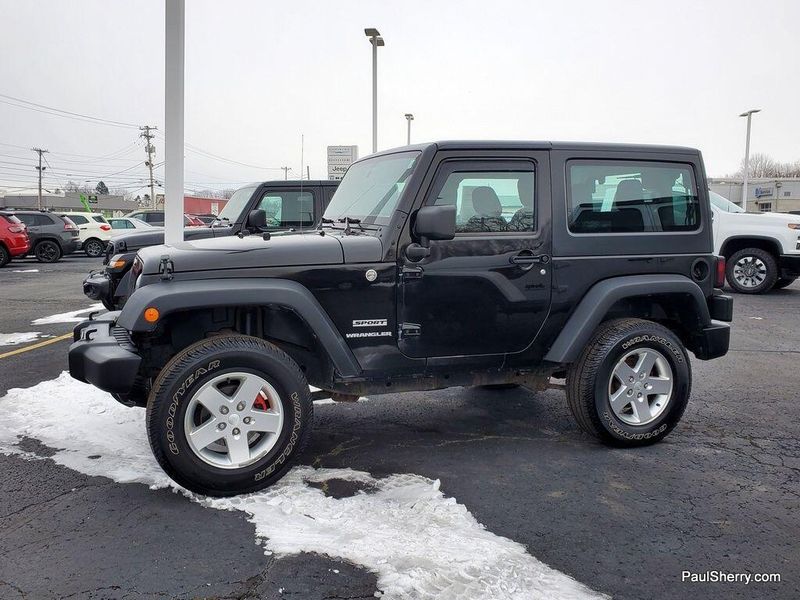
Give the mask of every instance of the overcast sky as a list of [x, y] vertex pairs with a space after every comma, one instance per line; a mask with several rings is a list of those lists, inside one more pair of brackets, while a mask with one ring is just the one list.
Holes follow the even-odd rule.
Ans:
[[[287, 165], [300, 174], [302, 133], [305, 137], [305, 158], [313, 178], [326, 177], [326, 145], [358, 144], [362, 157], [371, 151], [371, 49], [362, 29], [377, 26], [387, 43], [379, 52], [379, 150], [405, 144], [405, 112], [413, 112], [412, 142], [446, 139], [544, 139], [678, 144], [701, 148], [710, 176], [735, 172], [744, 153], [745, 120], [736, 116], [750, 107], [764, 110], [753, 119], [752, 151], [767, 153], [780, 160], [800, 160], [800, 37], [800, 3], [795, 0], [728, 1], [430, 1], [186, 1], [186, 142], [186, 188], [235, 187], [241, 182], [283, 177], [279, 167]], [[124, 123], [157, 125], [163, 133], [164, 55], [164, 11], [162, 1], [0, 0], [0, 94]], [[32, 145], [49, 149], [50, 183], [104, 179], [109, 187], [142, 185], [144, 150], [136, 128], [83, 122], [11, 106], [0, 96], [0, 184], [22, 186], [35, 182]], [[274, 170], [246, 167], [199, 154], [198, 150]], [[156, 162], [163, 160], [163, 144], [159, 139]]]

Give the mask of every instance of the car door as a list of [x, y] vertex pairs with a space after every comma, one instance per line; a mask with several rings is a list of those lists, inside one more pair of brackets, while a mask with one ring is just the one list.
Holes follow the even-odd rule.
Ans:
[[548, 157], [545, 150], [511, 158], [461, 159], [456, 157], [440, 161], [421, 205], [456, 204], [456, 234], [454, 240], [431, 242], [430, 256], [416, 263], [401, 256], [401, 281], [398, 287], [399, 347], [405, 355], [416, 358], [448, 357], [478, 355], [500, 355], [522, 351], [533, 342], [549, 311], [551, 291], [550, 246], [550, 198]]

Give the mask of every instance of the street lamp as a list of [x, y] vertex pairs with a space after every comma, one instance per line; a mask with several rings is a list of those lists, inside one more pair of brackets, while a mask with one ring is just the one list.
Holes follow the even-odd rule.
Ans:
[[411, 145], [411, 123], [414, 119], [414, 115], [410, 113], [405, 113], [405, 117], [407, 121], [407, 145]]
[[386, 45], [384, 41], [377, 29], [373, 28], [365, 28], [365, 34], [370, 40], [372, 47], [372, 67], [373, 79], [372, 102], [373, 124], [373, 142], [372, 153], [377, 152], [377, 47]]
[[749, 168], [749, 152], [750, 144], [751, 122], [752, 114], [759, 112], [762, 109], [752, 109], [739, 115], [741, 117], [746, 117], [747, 119], [746, 146], [745, 151], [744, 172], [742, 198], [742, 207], [746, 213], [747, 210], [747, 203]]

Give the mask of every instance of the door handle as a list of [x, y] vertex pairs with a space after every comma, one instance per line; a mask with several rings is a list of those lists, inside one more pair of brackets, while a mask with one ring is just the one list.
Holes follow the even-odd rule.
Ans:
[[547, 264], [551, 258], [547, 254], [534, 255], [531, 251], [525, 250], [516, 255], [512, 256], [509, 260], [511, 263], [525, 266], [531, 266], [534, 264]]

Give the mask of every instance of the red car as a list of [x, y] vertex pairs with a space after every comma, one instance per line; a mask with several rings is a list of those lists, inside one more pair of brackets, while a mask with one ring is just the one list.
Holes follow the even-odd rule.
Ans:
[[12, 214], [0, 212], [0, 267], [5, 266], [13, 257], [24, 256], [30, 249], [30, 241], [27, 232], [26, 227], [17, 217]]

